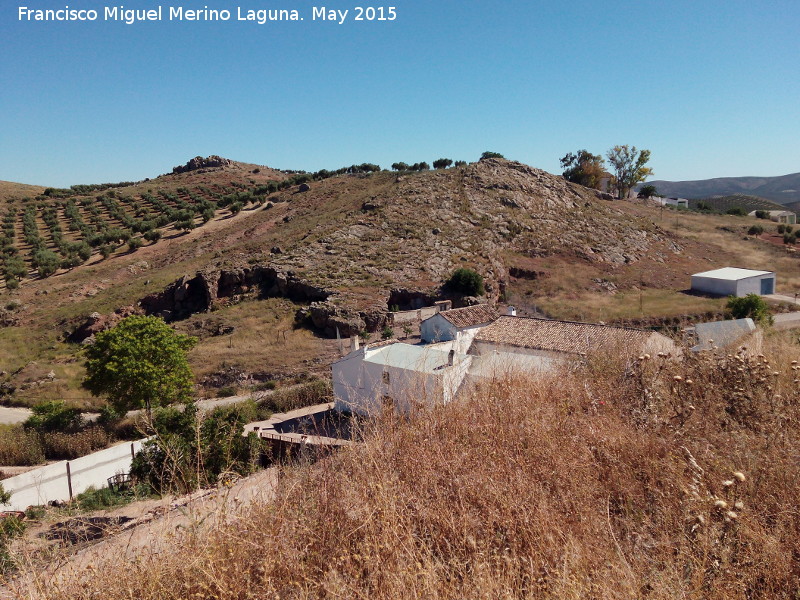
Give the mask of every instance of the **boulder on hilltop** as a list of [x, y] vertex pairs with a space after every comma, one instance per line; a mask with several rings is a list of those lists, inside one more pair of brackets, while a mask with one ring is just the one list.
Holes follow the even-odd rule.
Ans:
[[223, 158], [217, 155], [212, 155], [205, 158], [198, 156], [190, 160], [184, 165], [174, 167], [172, 171], [175, 174], [198, 170], [204, 168], [221, 167], [233, 164], [233, 161], [229, 159]]

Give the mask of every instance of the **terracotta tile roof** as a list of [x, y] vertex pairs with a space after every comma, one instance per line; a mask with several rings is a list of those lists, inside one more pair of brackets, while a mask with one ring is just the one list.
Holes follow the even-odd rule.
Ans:
[[502, 316], [493, 323], [481, 329], [475, 337], [475, 341], [566, 353], [581, 354], [605, 346], [618, 345], [638, 350], [654, 335], [661, 335], [651, 331], [594, 324], [509, 316]]
[[459, 328], [469, 327], [493, 322], [498, 318], [499, 313], [495, 308], [485, 304], [478, 305], [444, 311], [438, 313], [453, 325]]

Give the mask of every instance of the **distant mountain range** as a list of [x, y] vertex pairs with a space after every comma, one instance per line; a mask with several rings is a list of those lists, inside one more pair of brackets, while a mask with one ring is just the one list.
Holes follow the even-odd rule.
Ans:
[[718, 196], [729, 196], [741, 194], [761, 197], [783, 205], [800, 201], [800, 172], [788, 175], [772, 177], [733, 177], [691, 181], [682, 181], [676, 182], [659, 180], [646, 182], [656, 187], [660, 195], [671, 197], [680, 197], [690, 199], [697, 199]]

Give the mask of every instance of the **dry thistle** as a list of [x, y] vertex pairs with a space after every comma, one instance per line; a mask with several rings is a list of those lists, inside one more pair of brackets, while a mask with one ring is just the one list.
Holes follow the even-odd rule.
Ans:
[[742, 472], [738, 471], [737, 471], [732, 474], [735, 479], [742, 483], [746, 481], [746, 477], [745, 476]]
[[714, 503], [714, 507], [720, 510], [726, 510], [728, 507], [728, 503], [723, 500], [719, 499]]

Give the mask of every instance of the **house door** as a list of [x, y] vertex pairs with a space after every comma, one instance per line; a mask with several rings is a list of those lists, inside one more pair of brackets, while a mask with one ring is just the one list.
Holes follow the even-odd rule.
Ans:
[[761, 280], [761, 295], [769, 295], [774, 293], [774, 278], [765, 278]]

